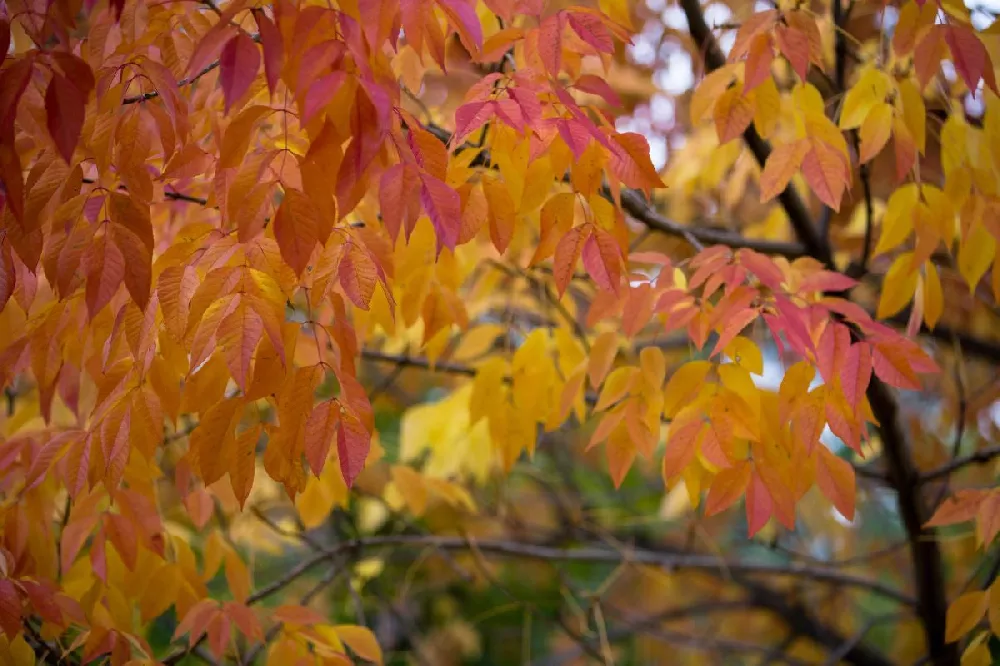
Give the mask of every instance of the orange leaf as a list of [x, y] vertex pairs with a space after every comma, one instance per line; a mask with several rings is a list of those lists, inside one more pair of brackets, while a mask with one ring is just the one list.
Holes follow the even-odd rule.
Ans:
[[802, 164], [803, 175], [819, 199], [825, 204], [834, 210], [839, 211], [840, 203], [846, 184], [846, 168], [843, 156], [837, 150], [820, 140], [813, 138], [810, 141], [810, 148], [803, 157]]
[[893, 108], [888, 104], [883, 102], [878, 104], [869, 112], [860, 128], [860, 162], [865, 163], [871, 160], [884, 148], [890, 137], [893, 125]]
[[274, 233], [283, 259], [293, 269], [297, 275], [301, 276], [309, 262], [312, 253], [319, 241], [319, 211], [307, 196], [300, 191], [290, 188], [285, 190], [283, 199], [274, 220]]
[[560, 296], [565, 293], [583, 249], [585, 243], [589, 237], [589, 227], [577, 227], [572, 229], [560, 240], [555, 249], [553, 264], [553, 273], [557, 289]]
[[973, 629], [987, 611], [988, 600], [986, 591], [979, 590], [964, 594], [951, 603], [948, 608], [946, 617], [945, 640], [950, 643], [958, 640]]
[[740, 136], [753, 120], [754, 110], [753, 104], [743, 93], [743, 85], [737, 84], [724, 91], [715, 104], [713, 115], [720, 144], [724, 144]]
[[791, 143], [778, 145], [771, 153], [767, 160], [760, 178], [760, 199], [762, 203], [769, 201], [781, 193], [786, 187], [799, 168], [803, 159], [810, 148], [809, 139], [799, 139]]
[[751, 475], [751, 464], [747, 461], [742, 461], [736, 466], [721, 470], [715, 477], [710, 487], [705, 509], [705, 515], [711, 516], [721, 512], [731, 506], [743, 496], [749, 484]]
[[853, 468], [847, 461], [832, 453], [824, 446], [816, 447], [817, 455], [816, 482], [824, 496], [830, 500], [841, 515], [848, 520], [853, 520], [855, 512], [855, 474]]

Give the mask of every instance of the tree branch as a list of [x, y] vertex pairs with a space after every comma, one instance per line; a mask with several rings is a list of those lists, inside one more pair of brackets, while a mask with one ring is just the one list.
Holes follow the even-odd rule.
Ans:
[[[898, 507], [909, 540], [917, 592], [918, 610], [927, 640], [929, 656], [935, 664], [958, 664], [957, 646], [945, 642], [944, 628], [947, 608], [941, 554], [932, 532], [927, 535], [922, 534], [927, 511], [919, 490], [919, 472], [913, 462], [905, 434], [899, 421], [898, 406], [888, 387], [873, 375], [866, 394], [878, 422], [890, 479], [897, 491]], [[797, 235], [811, 256], [836, 271], [831, 249], [814, 225], [805, 203], [790, 182], [779, 199]], [[706, 23], [698, 0], [679, 0], [686, 16], [692, 37], [705, 57], [706, 68], [711, 71], [723, 66], [726, 60]], [[759, 163], [763, 166], [771, 150], [751, 124], [744, 133], [744, 140]]]
[[673, 570], [698, 570], [718, 572], [800, 577], [820, 582], [858, 588], [907, 606], [915, 605], [918, 601], [896, 589], [874, 580], [850, 574], [836, 569], [797, 562], [780, 565], [752, 562], [728, 561], [711, 555], [668, 553], [645, 549], [634, 549], [623, 553], [609, 548], [591, 545], [572, 548], [564, 548], [542, 543], [519, 542], [495, 539], [471, 541], [461, 537], [429, 535], [393, 535], [360, 538], [342, 542], [325, 549], [302, 561], [283, 576], [248, 597], [248, 604], [255, 603], [281, 590], [313, 567], [351, 551], [365, 551], [390, 547], [433, 548], [443, 550], [469, 550], [473, 547], [479, 551], [499, 556], [548, 561], [563, 561], [618, 564], [623, 561]]

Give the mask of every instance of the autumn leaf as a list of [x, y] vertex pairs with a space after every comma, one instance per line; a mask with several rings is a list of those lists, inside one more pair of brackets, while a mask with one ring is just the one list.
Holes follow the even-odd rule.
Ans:
[[988, 601], [986, 591], [976, 591], [964, 594], [955, 600], [949, 605], [946, 619], [945, 640], [952, 642], [956, 641], [973, 629], [986, 612]]
[[274, 221], [274, 233], [283, 258], [300, 277], [308, 264], [313, 251], [319, 242], [319, 213], [314, 203], [302, 192], [292, 189], [287, 189]]
[[254, 41], [240, 30], [225, 46], [222, 50], [220, 58], [220, 80], [226, 100], [225, 109], [227, 114], [236, 101], [241, 99], [257, 76], [260, 65], [260, 53]]
[[772, 152], [767, 161], [760, 178], [761, 202], [768, 202], [785, 190], [792, 178], [799, 169], [806, 154], [809, 150], [809, 144], [807, 140], [801, 139], [794, 142], [777, 146]]
[[72, 82], [61, 75], [55, 74], [49, 84], [45, 96], [45, 106], [48, 130], [56, 144], [60, 154], [66, 162], [70, 163], [81, 133], [84, 122], [84, 116], [87, 91], [81, 90]]

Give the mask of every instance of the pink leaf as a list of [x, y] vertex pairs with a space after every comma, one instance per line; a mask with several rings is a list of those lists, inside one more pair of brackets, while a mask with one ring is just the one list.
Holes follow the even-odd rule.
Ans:
[[600, 19], [593, 14], [573, 12], [568, 14], [568, 23], [582, 40], [599, 52], [614, 54], [614, 43], [610, 32]]
[[442, 181], [424, 173], [421, 177], [422, 184], [421, 193], [421, 203], [431, 220], [437, 235], [438, 253], [444, 246], [453, 249], [457, 243], [461, 225], [461, 205], [460, 198], [457, 192]]
[[225, 98], [225, 110], [227, 114], [234, 102], [241, 98], [247, 91], [256, 77], [260, 66], [260, 53], [254, 41], [241, 30], [237, 35], [226, 44], [222, 51], [220, 59], [220, 78]]
[[264, 55], [264, 66], [269, 90], [273, 95], [281, 73], [284, 57], [284, 47], [281, 33], [275, 24], [262, 10], [256, 9], [253, 13], [257, 23]]
[[585, 74], [580, 77], [574, 85], [578, 90], [599, 96], [612, 106], [619, 107], [622, 105], [620, 97], [608, 83], [603, 79], [591, 74]]
[[547, 72], [553, 77], [557, 76], [561, 68], [561, 62], [562, 41], [561, 37], [563, 16], [561, 12], [544, 19], [539, 28], [538, 39], [538, 53]]

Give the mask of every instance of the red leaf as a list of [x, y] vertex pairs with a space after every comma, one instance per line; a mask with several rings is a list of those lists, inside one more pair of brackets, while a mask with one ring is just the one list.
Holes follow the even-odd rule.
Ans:
[[455, 112], [455, 129], [450, 144], [454, 146], [458, 145], [470, 134], [481, 127], [493, 117], [497, 105], [492, 101], [475, 101], [460, 106]]
[[600, 288], [618, 294], [620, 290], [621, 274], [621, 252], [613, 236], [596, 228], [583, 244], [582, 253], [584, 266]]
[[749, 92], [762, 83], [771, 76], [771, 67], [774, 56], [771, 35], [764, 33], [756, 36], [752, 41], [745, 65], [744, 91]]
[[951, 52], [956, 70], [960, 75], [968, 87], [970, 91], [975, 91], [981, 78], [989, 88], [998, 94], [993, 65], [990, 57], [984, 45], [978, 36], [970, 27], [951, 24], [944, 27], [945, 40]]
[[247, 91], [256, 77], [260, 66], [260, 53], [254, 41], [245, 33], [241, 31], [223, 47], [220, 59], [220, 79], [225, 99], [225, 110], [227, 114], [235, 101], [239, 100]]
[[329, 450], [334, 438], [338, 438], [339, 443], [340, 404], [335, 398], [320, 403], [314, 407], [305, 424], [304, 452], [310, 467], [315, 475], [319, 475], [325, 465]]
[[265, 73], [269, 90], [273, 96], [282, 70], [284, 56], [284, 48], [283, 39], [280, 31], [272, 20], [260, 9], [254, 9], [253, 13], [258, 26], [263, 52]]
[[10, 23], [6, 16], [0, 19], [0, 65], [2, 65], [8, 54], [11, 38]]
[[457, 192], [442, 181], [430, 175], [422, 174], [421, 202], [435, 229], [437, 237], [437, 249], [439, 254], [443, 246], [453, 250], [457, 242], [461, 226], [461, 201]]
[[[188, 63], [187, 73], [189, 77], [194, 77], [207, 69], [218, 58], [220, 53], [234, 32], [234, 28], [225, 21], [220, 21], [199, 40]], [[235, 6], [241, 3], [231, 3]]]
[[7, 636], [8, 641], [12, 641], [21, 631], [21, 598], [18, 589], [11, 579], [0, 579], [0, 627]]
[[47, 89], [45, 97], [45, 105], [47, 120], [47, 128], [64, 160], [70, 163], [83, 126], [86, 100], [84, 93], [71, 82], [58, 74], [54, 74]]
[[63, 613], [56, 599], [56, 593], [51, 584], [25, 580], [21, 580], [20, 584], [25, 593], [34, 612], [49, 622], [59, 623], [63, 622]]
[[13, 293], [16, 285], [16, 274], [10, 245], [5, 241], [0, 244], [0, 312], [2, 312], [6, 304]]
[[748, 536], [752, 537], [769, 522], [773, 512], [773, 502], [769, 492], [760, 475], [755, 471], [751, 476], [750, 484], [746, 494], [745, 506], [749, 530]]
[[856, 410], [859, 406], [870, 381], [872, 366], [869, 344], [861, 342], [851, 346], [844, 360], [841, 378], [841, 385], [844, 396], [851, 408]]
[[386, 169], [380, 181], [379, 192], [379, 203], [382, 220], [393, 241], [398, 238], [400, 229], [404, 229], [405, 237], [408, 241], [419, 216], [419, 173], [412, 165], [398, 164]]
[[354, 481], [363, 469], [370, 449], [371, 436], [356, 417], [348, 412], [343, 415], [338, 426], [338, 452], [342, 474], [346, 484], [349, 488], [353, 486]]
[[845, 291], [852, 288], [857, 284], [856, 280], [844, 274], [832, 271], [822, 270], [810, 274], [802, 278], [799, 283], [799, 292], [838, 292]]
[[603, 79], [597, 76], [590, 74], [584, 74], [578, 79], [574, 85], [577, 89], [585, 92], [599, 96], [612, 106], [617, 107], [621, 107], [622, 103], [620, 98], [611, 86]]
[[9, 130], [13, 134], [12, 130], [18, 104], [31, 78], [33, 69], [33, 58], [22, 58], [15, 61], [9, 66], [0, 71], [0, 134], [6, 134]]
[[348, 76], [345, 71], [335, 71], [319, 79], [310, 85], [306, 93], [302, 107], [302, 123], [308, 123], [315, 115], [319, 111], [329, 104]]
[[571, 279], [585, 242], [589, 236], [589, 228], [577, 227], [572, 229], [560, 240], [555, 249], [553, 264], [553, 270], [556, 286], [560, 296], [564, 293]]
[[482, 27], [474, 7], [476, 3], [475, 0], [470, 4], [468, 0], [438, 0], [438, 5], [448, 16], [450, 21], [457, 31], [461, 40], [467, 49], [474, 55], [483, 48], [483, 36]]
[[775, 33], [779, 50], [789, 61], [793, 69], [804, 82], [807, 77], [810, 61], [810, 49], [808, 36], [798, 29], [778, 23]]

